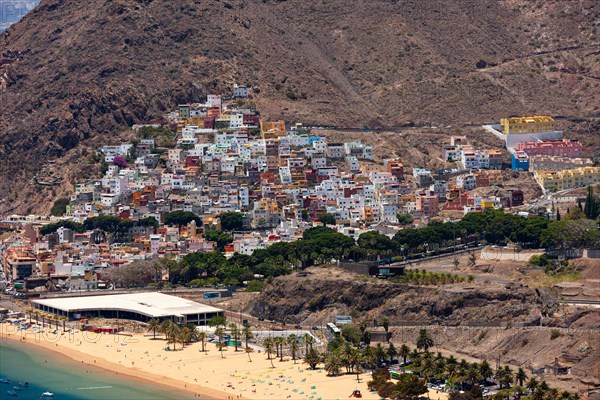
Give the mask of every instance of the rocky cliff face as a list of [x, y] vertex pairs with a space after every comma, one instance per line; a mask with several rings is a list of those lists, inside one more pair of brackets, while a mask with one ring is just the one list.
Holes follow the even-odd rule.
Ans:
[[[0, 40], [0, 156], [1, 198], [11, 199], [0, 205], [0, 212], [25, 211], [33, 206], [22, 200], [34, 194], [23, 188], [47, 161], [66, 156], [81, 159], [83, 148], [91, 149], [103, 142], [116, 142], [126, 137], [122, 134], [134, 121], [159, 117], [180, 102], [198, 101], [208, 93], [227, 93], [234, 83], [246, 83], [259, 89], [252, 93], [264, 116], [343, 126], [396, 126], [408, 123], [456, 124], [497, 120], [504, 115], [538, 113], [590, 117], [598, 112], [600, 66], [598, 21], [600, 14], [597, 1], [504, 0], [497, 2], [468, 1], [464, 2], [395, 0], [346, 1], [246, 0], [211, 1], [181, 0], [174, 2], [146, 0], [42, 0], [38, 7], [5, 32]], [[47, 193], [46, 199], [61, 193]]]
[[525, 287], [515, 286], [509, 289], [497, 286], [482, 287], [463, 285], [448, 285], [440, 287], [420, 287], [370, 279], [335, 269], [316, 269], [307, 277], [298, 277], [294, 275], [278, 278], [262, 292], [251, 308], [251, 313], [256, 316], [294, 323], [304, 323], [327, 322], [336, 315], [355, 315], [368, 320], [379, 320], [386, 316], [392, 325], [411, 323], [454, 325], [471, 325], [479, 323], [520, 322], [532, 322], [539, 321], [546, 306], [554, 300], [549, 296], [544, 300], [536, 290]]

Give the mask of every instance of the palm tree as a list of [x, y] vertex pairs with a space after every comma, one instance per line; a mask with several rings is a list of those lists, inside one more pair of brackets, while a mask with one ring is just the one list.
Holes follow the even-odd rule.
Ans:
[[306, 363], [310, 366], [310, 368], [314, 370], [321, 361], [321, 356], [318, 351], [314, 350], [316, 349], [311, 348], [305, 356], [303, 360]]
[[183, 348], [184, 346], [185, 348], [185, 344], [190, 343], [192, 340], [193, 336], [193, 332], [191, 328], [187, 326], [185, 326], [179, 331], [180, 336], [179, 338]]
[[169, 328], [173, 322], [169, 320], [164, 320], [160, 323], [158, 331], [159, 332], [164, 334], [166, 339], [168, 339], [168, 335], [167, 333]]
[[334, 376], [339, 375], [342, 367], [341, 357], [335, 352], [331, 352], [326, 355], [324, 361], [324, 367], [327, 372], [328, 376]]
[[436, 357], [434, 364], [434, 375], [437, 377], [442, 377], [444, 373], [446, 370], [446, 359], [443, 357]]
[[252, 348], [248, 346], [246, 346], [245, 349], [245, 351], [248, 356], [250, 362], [252, 362], [252, 360], [250, 356], [250, 353], [253, 352], [253, 348]]
[[[357, 352], [361, 357], [361, 361], [365, 363], [368, 368], [375, 368], [379, 363], [379, 358], [377, 349], [368, 345], [363, 348], [362, 353], [358, 351]], [[380, 344], [380, 355], [385, 357], [385, 351]]]
[[486, 382], [494, 375], [491, 367], [487, 361], [488, 360], [483, 360], [480, 365], [479, 367], [479, 371], [481, 376], [484, 380], [484, 382]]
[[452, 381], [457, 372], [458, 368], [458, 363], [454, 356], [450, 356], [446, 361], [445, 370], [447, 372], [449, 381]]
[[532, 377], [527, 381], [526, 386], [532, 392], [538, 387], [539, 383], [535, 377]]
[[376, 358], [376, 364], [379, 366], [383, 361], [384, 363], [387, 359], [387, 354], [386, 349], [380, 344], [382, 343], [379, 343], [375, 346], [374, 351]]
[[519, 386], [523, 386], [523, 382], [527, 379], [527, 375], [523, 369], [524, 368], [519, 367], [517, 372], [515, 376], [515, 381], [517, 381], [519, 385]]
[[249, 346], [249, 342], [254, 336], [251, 330], [251, 328], [249, 324], [246, 324], [243, 329], [242, 332], [242, 337], [243, 335], [245, 342], [245, 344], [246, 350]]
[[409, 356], [414, 366], [418, 368], [419, 366], [420, 368], [421, 360], [421, 355], [417, 349], [415, 348], [410, 354], [410, 356]]
[[390, 343], [386, 353], [389, 358], [391, 362], [398, 356], [398, 352], [393, 343]]
[[512, 371], [509, 366], [505, 366], [503, 369], [503, 367], [499, 367], [498, 371], [496, 373], [496, 378], [498, 381], [501, 389], [505, 386], [509, 386], [512, 381], [513, 383], [513, 375]]
[[293, 334], [292, 334], [288, 336], [287, 341], [288, 344], [290, 348], [290, 351], [295, 365], [296, 362], [296, 353], [298, 349], [299, 344], [297, 336]]
[[165, 333], [167, 337], [168, 343], [169, 344], [173, 343], [173, 350], [176, 350], [176, 345], [178, 341], [180, 334], [180, 329], [178, 325], [170, 321], [171, 322], [167, 328], [166, 332]]
[[223, 350], [226, 345], [223, 340], [224, 333], [224, 329], [220, 326], [219, 327], [215, 329], [215, 334], [218, 338], [217, 344], [216, 344], [218, 349], [221, 353], [221, 358], [224, 358], [223, 351]]
[[479, 364], [475, 363], [473, 363], [466, 372], [466, 376], [465, 377], [466, 381], [472, 384], [473, 385], [480, 381], [481, 377], [479, 368]]
[[285, 342], [284, 338], [280, 336], [278, 336], [274, 338], [274, 343], [277, 349], [277, 354], [280, 358], [280, 362], [283, 362], [283, 346]]
[[147, 324], [148, 326], [148, 331], [152, 331], [153, 333], [153, 338], [155, 341], [156, 337], [156, 333], [159, 329], [160, 325], [160, 321], [157, 319], [150, 319]]
[[315, 338], [310, 334], [309, 333], [305, 333], [303, 337], [303, 339], [305, 346], [305, 355], [308, 354], [309, 350], [310, 347], [311, 351], [315, 342]]
[[207, 336], [206, 332], [202, 332], [204, 331], [198, 333], [198, 340], [201, 341], [202, 351], [203, 352], [205, 352], [205, 341], [207, 337]]
[[238, 350], [238, 341], [240, 336], [240, 332], [235, 323], [230, 323], [229, 326], [230, 333], [234, 340], [234, 344], [235, 348], [234, 351], [237, 352]]
[[263, 346], [265, 347], [265, 351], [267, 352], [268, 359], [269, 361], [270, 359], [272, 368], [274, 368], [274, 366], [272, 360], [271, 355], [273, 351], [274, 342], [272, 338], [265, 338], [263, 341]]
[[410, 348], [405, 344], [403, 344], [400, 349], [399, 354], [402, 358], [403, 356], [403, 364], [406, 365], [407, 359], [410, 353]]
[[421, 328], [419, 332], [419, 336], [417, 340], [417, 349], [424, 349], [425, 353], [426, 351], [427, 353], [429, 348], [433, 347], [434, 343], [433, 340], [425, 328]]
[[386, 333], [386, 342], [389, 342], [388, 337], [389, 326], [390, 322], [388, 318], [386, 317], [385, 316], [382, 320], [382, 325]]
[[353, 365], [352, 362], [352, 358], [355, 352], [355, 351], [348, 342], [344, 342], [343, 346], [341, 348], [339, 353], [342, 365], [346, 368], [346, 373], [350, 373]]

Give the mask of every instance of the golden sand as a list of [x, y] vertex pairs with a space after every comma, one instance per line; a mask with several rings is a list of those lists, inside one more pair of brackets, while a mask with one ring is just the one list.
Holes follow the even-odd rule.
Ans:
[[[312, 370], [300, 360], [292, 361], [290, 357], [284, 357], [283, 363], [278, 359], [268, 360], [265, 353], [257, 351], [250, 354], [251, 362], [242, 347], [237, 353], [230, 347], [222, 354], [213, 343], [206, 343], [206, 351], [202, 352], [201, 343], [187, 344], [183, 350], [179, 343], [176, 350], [166, 351], [167, 343], [160, 334], [155, 341], [152, 335], [128, 334], [99, 334], [88, 332], [61, 333], [53, 334], [47, 329], [43, 332], [34, 333], [32, 329], [18, 331], [13, 325], [0, 324], [0, 340], [13, 340], [54, 350], [75, 360], [94, 365], [114, 372], [195, 393], [202, 397], [229, 399], [245, 398], [250, 399], [347, 399], [354, 390], [360, 390], [364, 399], [379, 399], [378, 395], [368, 390], [367, 381], [371, 379], [370, 373], [362, 373], [358, 382], [356, 374], [329, 377], [323, 369]], [[447, 400], [447, 394], [430, 391], [430, 399]]]

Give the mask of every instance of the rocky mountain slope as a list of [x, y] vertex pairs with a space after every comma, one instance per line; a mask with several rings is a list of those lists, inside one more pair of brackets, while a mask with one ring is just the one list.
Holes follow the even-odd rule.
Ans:
[[[444, 285], [440, 287], [418, 286], [398, 284], [385, 280], [377, 280], [353, 274], [334, 268], [323, 269], [313, 268], [310, 275], [303, 277], [292, 275], [277, 278], [273, 284], [267, 286], [253, 303], [251, 314], [269, 319], [309, 324], [341, 315], [353, 315], [369, 320], [387, 317], [392, 325], [407, 323], [436, 324], [455, 326], [463, 324], [483, 323], [498, 324], [510, 320], [514, 322], [538, 323], [546, 311], [556, 306], [555, 299], [528, 287], [514, 285], [508, 290], [503, 286], [471, 284]], [[323, 291], [322, 287], [327, 287], [327, 291]]]
[[[474, 283], [433, 287], [403, 285], [349, 273], [336, 268], [310, 268], [310, 275], [303, 277], [293, 275], [277, 278], [244, 308], [254, 316], [307, 326], [324, 324], [335, 320], [336, 315], [352, 315], [356, 321], [381, 321], [383, 317], [389, 318], [393, 344], [400, 346], [404, 342], [414, 347], [419, 328], [426, 325], [435, 342], [435, 350], [456, 354], [460, 358], [486, 359], [523, 367], [529, 370], [548, 367], [549, 371], [543, 378], [562, 389], [582, 391], [592, 388], [600, 396], [600, 377], [596, 372], [600, 366], [600, 335], [597, 322], [600, 317], [599, 310], [567, 308], [558, 305], [556, 295], [546, 289], [534, 289], [515, 283], [507, 285]], [[571, 367], [571, 374], [555, 376], [552, 372], [555, 365]]]
[[[246, 83], [257, 89], [252, 93], [264, 116], [289, 120], [344, 126], [394, 127], [409, 123], [462, 124], [495, 121], [505, 115], [538, 113], [583, 117], [597, 117], [600, 97], [600, 8], [595, 0], [573, 2], [538, 0], [464, 1], [372, 0], [368, 1], [316, 0], [209, 1], [183, 0], [172, 2], [146, 0], [42, 0], [36, 9], [6, 31], [0, 41], [0, 159], [0, 198], [10, 199], [0, 205], [0, 212], [27, 211], [27, 203], [20, 201], [34, 193], [23, 189], [46, 161], [66, 156], [77, 160], [100, 143], [118, 141], [126, 127], [137, 121], [160, 116], [180, 102], [198, 101], [208, 93], [227, 93], [234, 83]], [[49, 199], [61, 193], [47, 193], [38, 199]]]

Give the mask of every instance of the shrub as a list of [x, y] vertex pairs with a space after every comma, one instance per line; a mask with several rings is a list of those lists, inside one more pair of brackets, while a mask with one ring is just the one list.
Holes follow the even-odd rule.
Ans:
[[550, 339], [553, 340], [557, 338], [562, 335], [558, 329], [553, 329], [551, 332]]

